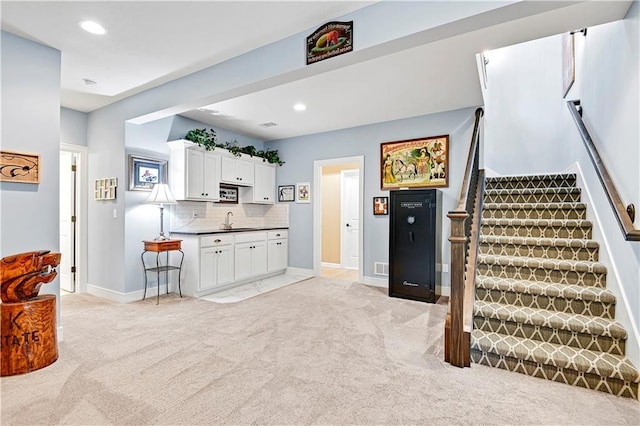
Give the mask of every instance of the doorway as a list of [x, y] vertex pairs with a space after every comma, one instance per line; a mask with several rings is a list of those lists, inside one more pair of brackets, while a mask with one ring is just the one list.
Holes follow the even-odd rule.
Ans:
[[363, 214], [362, 209], [363, 191], [364, 156], [314, 161], [314, 170], [313, 199], [315, 200], [313, 209], [314, 221], [313, 225], [314, 239], [314, 275], [324, 276], [361, 282], [363, 274], [363, 239], [361, 226]]
[[60, 285], [61, 295], [78, 292], [84, 292], [86, 283], [86, 202], [84, 194], [86, 194], [86, 170], [84, 166], [86, 159], [86, 148], [80, 146], [61, 144], [60, 156], [59, 199], [60, 210], [59, 243], [61, 259], [58, 271], [60, 278]]

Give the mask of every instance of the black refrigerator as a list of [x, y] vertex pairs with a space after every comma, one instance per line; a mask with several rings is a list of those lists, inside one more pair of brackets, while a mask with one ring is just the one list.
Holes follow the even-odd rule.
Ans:
[[441, 280], [440, 266], [441, 258], [441, 192], [435, 189], [426, 189], [422, 190], [396, 190], [390, 192], [389, 268], [389, 296], [431, 303], [437, 300], [437, 294], [440, 290]]

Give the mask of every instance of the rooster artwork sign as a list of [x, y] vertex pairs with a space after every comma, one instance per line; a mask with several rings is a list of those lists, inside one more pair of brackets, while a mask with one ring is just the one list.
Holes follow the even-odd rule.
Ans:
[[353, 50], [353, 21], [343, 22], [333, 21], [325, 24], [320, 27], [312, 34], [307, 37], [307, 45], [306, 49], [307, 65], [335, 56], [349, 52]]
[[448, 158], [449, 136], [443, 135], [424, 138], [382, 143], [381, 147], [381, 189], [386, 190], [405, 188], [425, 188], [448, 187]]

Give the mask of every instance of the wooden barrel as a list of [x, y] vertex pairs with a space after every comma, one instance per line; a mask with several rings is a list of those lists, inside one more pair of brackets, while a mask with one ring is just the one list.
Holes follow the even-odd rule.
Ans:
[[58, 357], [56, 318], [56, 297], [52, 295], [41, 295], [34, 299], [22, 302], [0, 304], [1, 318], [1, 338], [0, 345], [1, 353], [0, 364], [1, 376], [8, 376], [22, 374], [37, 370], [47, 366], [56, 361]]

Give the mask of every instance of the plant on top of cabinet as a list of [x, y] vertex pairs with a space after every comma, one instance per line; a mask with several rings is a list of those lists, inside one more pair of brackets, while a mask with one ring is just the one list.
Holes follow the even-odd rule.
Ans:
[[216, 132], [212, 129], [207, 130], [206, 127], [202, 129], [193, 129], [187, 132], [184, 138], [185, 139], [195, 143], [204, 148], [208, 151], [212, 151], [217, 147], [222, 147], [222, 145], [216, 143]]
[[184, 138], [185, 139], [195, 143], [209, 151], [219, 148], [224, 148], [238, 158], [242, 154], [246, 154], [252, 157], [256, 156], [262, 158], [264, 162], [268, 162], [272, 164], [276, 164], [281, 166], [286, 163], [280, 159], [277, 150], [257, 150], [253, 145], [239, 146], [239, 142], [235, 139], [231, 142], [226, 142], [222, 144], [217, 143], [216, 132], [212, 129], [193, 129], [187, 132]]

